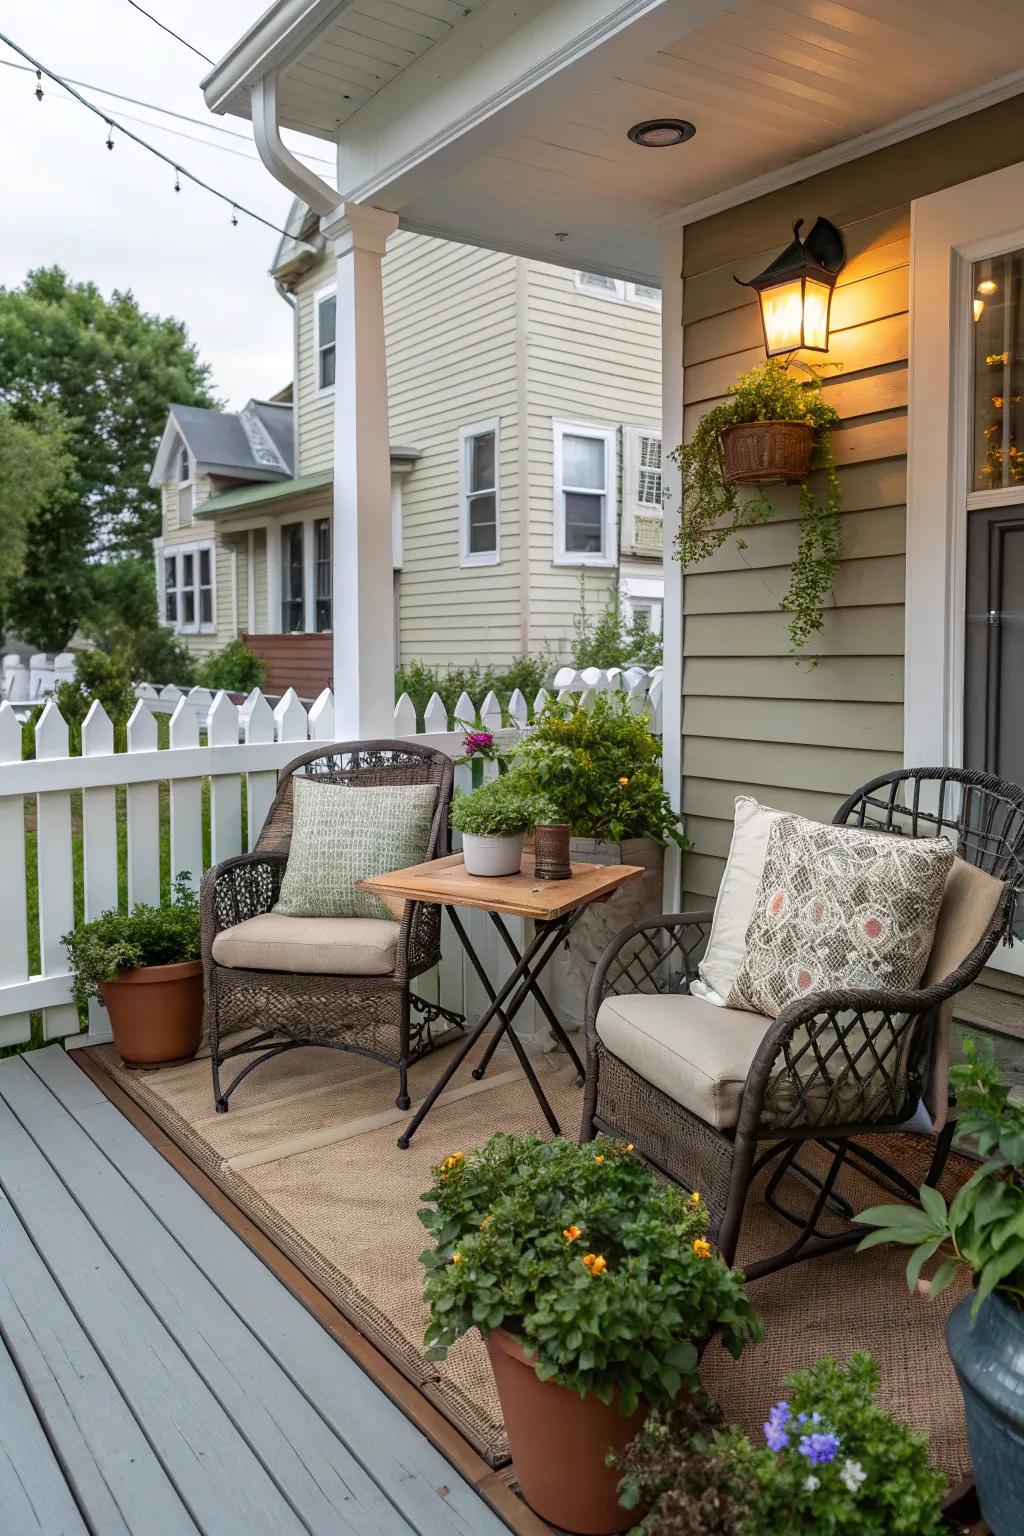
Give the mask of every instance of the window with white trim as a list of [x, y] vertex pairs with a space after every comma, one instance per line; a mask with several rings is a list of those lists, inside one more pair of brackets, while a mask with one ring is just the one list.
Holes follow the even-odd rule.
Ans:
[[661, 309], [661, 290], [655, 285], [638, 283], [610, 277], [603, 274], [581, 271], [576, 271], [573, 276], [577, 290], [590, 296], [657, 310]]
[[554, 563], [611, 565], [616, 559], [616, 429], [556, 420], [553, 424], [554, 441]]
[[500, 523], [498, 478], [499, 420], [492, 420], [462, 428], [459, 435], [460, 467], [460, 542], [461, 561], [464, 565], [497, 564], [500, 560]]
[[178, 563], [176, 553], [165, 553], [163, 557], [163, 574], [164, 614], [165, 623], [176, 625], [178, 616], [177, 601], [177, 575]]
[[304, 632], [304, 524], [299, 522], [283, 526], [280, 531], [281, 552], [282, 633]]
[[661, 431], [647, 427], [625, 426], [623, 433], [623, 512], [622, 543], [624, 547], [636, 549], [640, 552], [661, 553], [662, 491]]
[[315, 519], [313, 526], [314, 556], [314, 576], [315, 628], [318, 633], [330, 631], [332, 627], [332, 565], [331, 518]]
[[177, 460], [177, 515], [179, 528], [191, 524], [193, 516], [195, 497], [190, 455], [187, 446], [182, 442]]
[[179, 546], [163, 550], [162, 589], [164, 622], [183, 633], [212, 632], [215, 628], [215, 556], [213, 542]]
[[314, 298], [314, 344], [317, 394], [322, 394], [333, 390], [335, 384], [336, 364], [336, 290], [332, 287], [317, 292]]

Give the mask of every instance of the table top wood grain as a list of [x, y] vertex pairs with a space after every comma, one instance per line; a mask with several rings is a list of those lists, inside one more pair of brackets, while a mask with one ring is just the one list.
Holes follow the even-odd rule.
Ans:
[[368, 877], [357, 882], [362, 889], [416, 901], [499, 912], [545, 922], [557, 919], [578, 906], [608, 899], [621, 885], [645, 873], [640, 866], [573, 863], [571, 877], [560, 881], [540, 880], [535, 877], [533, 854], [526, 852], [519, 873], [502, 877], [483, 877], [467, 874], [461, 852], [383, 875]]

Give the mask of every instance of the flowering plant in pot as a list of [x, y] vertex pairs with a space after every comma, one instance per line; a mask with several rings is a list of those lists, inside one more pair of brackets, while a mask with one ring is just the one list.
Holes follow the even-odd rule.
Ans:
[[427, 1270], [428, 1358], [441, 1358], [455, 1341], [476, 1326], [488, 1343], [520, 1488], [535, 1511], [554, 1524], [581, 1533], [613, 1533], [628, 1525], [616, 1496], [617, 1476], [605, 1457], [631, 1440], [650, 1408], [669, 1404], [698, 1383], [699, 1345], [716, 1327], [734, 1356], [762, 1327], [745, 1294], [742, 1275], [720, 1260], [706, 1236], [709, 1216], [699, 1197], [660, 1183], [630, 1147], [601, 1138], [586, 1144], [500, 1134], [470, 1154], [454, 1153], [438, 1166], [420, 1218], [437, 1243], [421, 1257]]
[[867, 1209], [854, 1219], [876, 1229], [862, 1240], [860, 1249], [888, 1241], [913, 1245], [906, 1273], [911, 1290], [917, 1285], [924, 1265], [937, 1255], [941, 1260], [927, 1287], [931, 1298], [941, 1294], [961, 1268], [971, 1270], [975, 1280], [974, 1295], [963, 1298], [950, 1315], [946, 1338], [965, 1400], [968, 1433], [982, 1513], [996, 1536], [1009, 1536], [1019, 1529], [1020, 1512], [1024, 1507], [1024, 1104], [1012, 1097], [996, 1063], [991, 1042], [964, 1041], [964, 1061], [949, 1069], [958, 1104], [957, 1141], [970, 1140], [984, 1161], [948, 1204], [938, 1189], [920, 1189], [920, 1207], [885, 1205]]
[[[799, 483], [799, 543], [782, 609], [791, 615], [788, 626], [792, 652], [798, 652], [823, 625], [821, 609], [838, 568], [840, 553], [839, 489], [830, 435], [839, 422], [837, 411], [823, 400], [820, 377], [808, 365], [799, 364], [804, 378], [790, 371], [788, 362], [773, 358], [740, 376], [729, 389], [727, 399], [701, 417], [690, 441], [679, 446], [670, 456], [683, 475], [681, 524], [676, 542], [676, 555], [686, 567], [703, 561], [732, 537], [741, 551], [746, 548], [743, 531], [774, 516], [775, 508], [762, 486], [790, 479]], [[737, 429], [757, 433], [762, 442], [771, 445], [772, 423], [777, 432], [802, 429], [806, 442], [807, 460], [787, 474], [774, 467], [757, 479], [756, 469], [736, 479], [727, 459]], [[812, 456], [816, 456], [825, 476], [824, 496], [820, 497], [809, 481]], [[755, 486], [754, 495], [741, 494], [741, 484]]]
[[198, 899], [186, 871], [176, 878], [170, 900], [158, 906], [140, 903], [129, 912], [115, 907], [64, 935], [76, 1000], [83, 1004], [91, 997], [101, 998], [107, 1009], [117, 1050], [126, 1064], [153, 1065], [193, 1057], [201, 1041], [203, 998]]
[[620, 1460], [620, 1498], [626, 1508], [647, 1510], [632, 1536], [691, 1536], [712, 1531], [722, 1536], [937, 1536], [946, 1529], [940, 1511], [945, 1479], [929, 1463], [927, 1438], [884, 1412], [875, 1401], [880, 1375], [869, 1353], [859, 1350], [845, 1367], [829, 1356], [785, 1382], [786, 1397], [774, 1405], [764, 1426], [764, 1443], [754, 1443], [739, 1428], [723, 1429], [721, 1409], [701, 1394], [653, 1415]]
[[513, 874], [520, 869], [525, 835], [538, 821], [547, 819], [547, 805], [516, 773], [504, 773], [469, 792], [457, 793], [452, 803], [451, 826], [462, 834], [464, 863], [468, 873], [483, 876], [499, 876]]

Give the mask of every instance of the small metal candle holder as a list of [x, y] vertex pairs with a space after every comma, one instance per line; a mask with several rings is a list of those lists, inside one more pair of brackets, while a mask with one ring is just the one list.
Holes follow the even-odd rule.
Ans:
[[572, 870], [569, 855], [570, 827], [568, 823], [538, 825], [535, 830], [535, 878], [543, 880], [563, 880], [571, 878]]

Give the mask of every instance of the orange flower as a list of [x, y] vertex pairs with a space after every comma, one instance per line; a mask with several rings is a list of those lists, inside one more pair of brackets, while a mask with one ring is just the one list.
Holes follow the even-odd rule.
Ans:
[[583, 1257], [581, 1261], [584, 1266], [592, 1276], [597, 1276], [603, 1273], [607, 1268], [607, 1260], [602, 1256], [589, 1253]]
[[581, 1234], [582, 1229], [577, 1224], [573, 1224], [563, 1230], [563, 1237], [569, 1243], [576, 1241]]
[[634, 1150], [634, 1143], [627, 1143], [624, 1150], [628, 1153], [632, 1153]]
[[454, 1264], [460, 1264], [462, 1261], [462, 1255], [458, 1252], [453, 1253], [451, 1262]]
[[693, 1241], [692, 1246], [694, 1253], [700, 1258], [707, 1258], [711, 1256], [712, 1250], [711, 1244], [705, 1238], [698, 1238]]
[[630, 782], [629, 776], [624, 775], [619, 777], [618, 782], [619, 786], [624, 788], [628, 786]]
[[701, 1200], [700, 1193], [695, 1190], [690, 1194], [690, 1204], [699, 1204]]
[[[445, 1170], [449, 1171], [457, 1167], [463, 1159], [464, 1155], [461, 1151], [450, 1155], [442, 1161], [440, 1167]], [[442, 1181], [446, 1178], [446, 1174], [442, 1172], [441, 1177]]]

